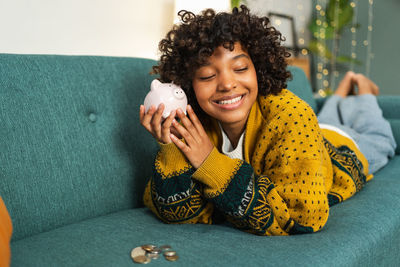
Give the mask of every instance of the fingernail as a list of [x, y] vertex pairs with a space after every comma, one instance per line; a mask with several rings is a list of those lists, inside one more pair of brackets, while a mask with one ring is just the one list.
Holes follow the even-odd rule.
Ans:
[[187, 109], [191, 111], [192, 109], [191, 105], [189, 105], [188, 104]]

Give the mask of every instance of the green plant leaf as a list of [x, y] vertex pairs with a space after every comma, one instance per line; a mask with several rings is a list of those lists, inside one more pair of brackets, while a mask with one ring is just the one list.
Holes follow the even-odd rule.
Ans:
[[331, 60], [332, 54], [328, 47], [322, 42], [318, 40], [312, 40], [309, 42], [309, 46], [308, 49], [313, 53], [319, 56], [324, 57]]
[[231, 8], [234, 9], [232, 8], [237, 7], [238, 8], [240, 4], [241, 0], [231, 0]]
[[[350, 0], [330, 0], [326, 9], [326, 15], [328, 24], [334, 28], [336, 11], [338, 11], [338, 25], [337, 29], [339, 33], [340, 32], [344, 26], [345, 26], [351, 22], [354, 14], [353, 9], [350, 4]], [[338, 2], [338, 10], [336, 10], [336, 2]]]
[[325, 29], [325, 37], [326, 40], [333, 39], [334, 35], [334, 29], [333, 27], [328, 25], [326, 28], [325, 28], [321, 25], [317, 25], [317, 24], [316, 20], [313, 20], [309, 26], [309, 28], [312, 34], [313, 38], [315, 38], [320, 40], [324, 39], [320, 37], [321, 29]]

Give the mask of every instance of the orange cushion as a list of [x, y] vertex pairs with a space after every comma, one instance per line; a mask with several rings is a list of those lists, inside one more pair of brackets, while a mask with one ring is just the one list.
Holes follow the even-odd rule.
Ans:
[[0, 198], [0, 266], [9, 266], [10, 262], [10, 241], [12, 233], [12, 225], [10, 217], [3, 201], [1, 197]]

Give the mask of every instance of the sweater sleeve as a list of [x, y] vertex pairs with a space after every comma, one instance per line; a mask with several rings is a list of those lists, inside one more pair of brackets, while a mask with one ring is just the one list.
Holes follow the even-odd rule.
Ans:
[[208, 224], [212, 223], [213, 206], [202, 197], [202, 185], [198, 182], [192, 179], [192, 175], [195, 170], [186, 159], [179, 149], [172, 143], [170, 144], [160, 144], [160, 149], [156, 157], [153, 170], [153, 174], [146, 186], [143, 198], [144, 204], [159, 218], [166, 223], [203, 223]]
[[[283, 235], [308, 233], [320, 230], [327, 221], [329, 208], [326, 198], [326, 194], [320, 179], [319, 171], [320, 165], [314, 161], [303, 161], [301, 170], [305, 170], [304, 184], [300, 182], [273, 183], [266, 175], [259, 175], [255, 174], [252, 166], [244, 161], [236, 159], [231, 159], [214, 149], [207, 159], [193, 175], [193, 178], [204, 184], [204, 194], [226, 217], [234, 226], [244, 231], [259, 235]], [[320, 190], [311, 191], [306, 188], [312, 184]], [[314, 171], [315, 177], [306, 174]]]

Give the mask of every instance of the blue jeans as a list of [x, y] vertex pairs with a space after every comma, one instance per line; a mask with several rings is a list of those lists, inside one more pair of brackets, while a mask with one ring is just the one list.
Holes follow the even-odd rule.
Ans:
[[394, 156], [396, 145], [389, 122], [382, 116], [382, 112], [378, 104], [375, 96], [371, 94], [365, 94], [363, 95], [349, 96], [345, 98], [335, 95], [331, 96], [325, 103], [318, 115], [318, 119], [319, 123], [323, 123], [335, 126], [343, 131], [353, 138], [368, 161], [370, 173], [374, 173], [386, 165], [389, 159]]

